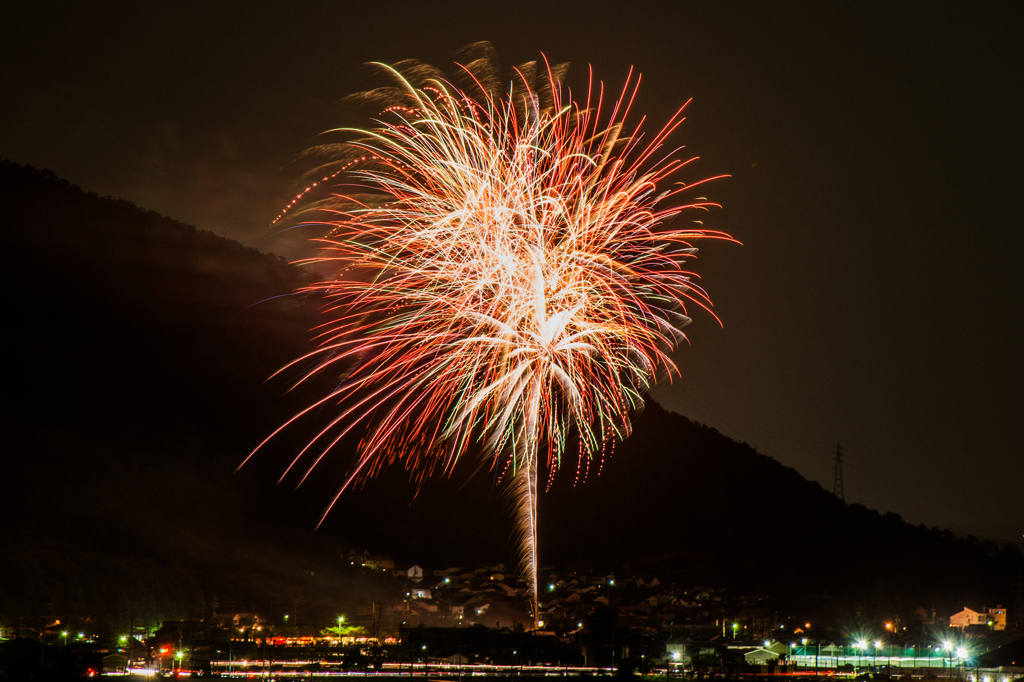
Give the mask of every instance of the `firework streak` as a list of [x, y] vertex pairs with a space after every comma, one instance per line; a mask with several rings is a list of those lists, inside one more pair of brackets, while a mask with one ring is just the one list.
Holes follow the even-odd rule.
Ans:
[[682, 110], [644, 144], [638, 128], [628, 135], [621, 130], [637, 87], [631, 82], [603, 114], [602, 86], [588, 88], [587, 101], [577, 104], [563, 94], [559, 68], [543, 67], [532, 88], [522, 66], [504, 93], [476, 78], [466, 87], [438, 77], [414, 79], [386, 66], [398, 81], [388, 106], [371, 129], [347, 132], [358, 139], [319, 148], [318, 183], [335, 193], [298, 212], [322, 226], [319, 256], [307, 262], [332, 269], [332, 277], [303, 289], [323, 298], [328, 321], [317, 329], [318, 349], [288, 366], [302, 368], [297, 384], [324, 373], [341, 378], [337, 387], [276, 431], [331, 404], [338, 410], [290, 465], [310, 471], [347, 434], [362, 423], [369, 426], [352, 469], [339, 492], [397, 462], [410, 470], [419, 483], [435, 471], [449, 473], [462, 457], [481, 454], [512, 485], [526, 577], [537, 614], [536, 502], [542, 474], [549, 482], [568, 457], [589, 463], [608, 443], [629, 436], [630, 422], [656, 378], [676, 371], [669, 354], [684, 338], [688, 304], [708, 309], [711, 303], [687, 267], [700, 238], [732, 239], [679, 215], [715, 206], [702, 198], [679, 201], [696, 186], [669, 180], [688, 163], [663, 144], [680, 122]]

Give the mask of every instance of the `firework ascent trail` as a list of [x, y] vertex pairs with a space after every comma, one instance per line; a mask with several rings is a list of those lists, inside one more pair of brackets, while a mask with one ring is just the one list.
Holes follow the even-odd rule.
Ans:
[[323, 298], [327, 320], [316, 331], [317, 349], [287, 367], [302, 367], [296, 386], [319, 374], [340, 377], [335, 388], [270, 435], [332, 404], [337, 410], [287, 468], [303, 467], [302, 481], [339, 441], [360, 424], [368, 426], [356, 461], [325, 514], [347, 488], [397, 462], [411, 471], [419, 484], [438, 470], [449, 474], [461, 457], [480, 455], [511, 485], [525, 576], [530, 587], [535, 620], [538, 616], [536, 523], [538, 486], [549, 482], [571, 453], [579, 472], [616, 440], [629, 436], [630, 422], [656, 378], [676, 372], [669, 355], [684, 338], [688, 304], [709, 310], [710, 302], [687, 267], [698, 238], [732, 239], [681, 215], [715, 206], [702, 197], [680, 198], [698, 186], [671, 180], [687, 163], [664, 143], [681, 121], [682, 110], [643, 144], [639, 125], [628, 135], [622, 129], [639, 81], [630, 81], [604, 114], [603, 85], [590, 86], [585, 102], [570, 101], [561, 82], [566, 67], [532, 63], [518, 67], [503, 88], [488, 43], [474, 46], [485, 53], [452, 78], [414, 61], [385, 68], [397, 85], [354, 96], [354, 103], [376, 109], [377, 119], [369, 129], [339, 131], [348, 138], [310, 151], [318, 163], [310, 185], [283, 214], [295, 224], [319, 226], [320, 255], [307, 261], [333, 275], [303, 290]]

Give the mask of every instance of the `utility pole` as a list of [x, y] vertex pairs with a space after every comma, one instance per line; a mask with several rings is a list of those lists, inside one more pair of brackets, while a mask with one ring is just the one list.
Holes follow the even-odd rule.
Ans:
[[845, 502], [842, 467], [842, 450], [841, 443], [837, 441], [835, 457], [835, 470], [834, 477], [833, 494]]

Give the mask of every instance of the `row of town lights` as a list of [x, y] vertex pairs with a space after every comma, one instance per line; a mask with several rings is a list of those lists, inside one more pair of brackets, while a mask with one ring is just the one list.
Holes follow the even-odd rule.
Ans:
[[[957, 658], [962, 659], [968, 658], [968, 650], [964, 647], [956, 647], [951, 641], [944, 641], [942, 647], [935, 647], [935, 651], [943, 650], [951, 654], [955, 653]], [[867, 640], [858, 640], [853, 645], [855, 649], [861, 650], [865, 650], [869, 648]], [[873, 642], [875, 649], [882, 649], [885, 645], [880, 639]], [[807, 646], [808, 641], [807, 637], [800, 640], [801, 645]], [[765, 639], [764, 646], [766, 647], [770, 645], [770, 641]], [[789, 646], [795, 649], [797, 644], [793, 641]], [[737, 626], [734, 622], [733, 627], [734, 633]]]

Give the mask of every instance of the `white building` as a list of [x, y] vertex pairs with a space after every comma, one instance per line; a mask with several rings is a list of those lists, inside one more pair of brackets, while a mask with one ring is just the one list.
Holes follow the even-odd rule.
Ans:
[[963, 629], [972, 626], [987, 626], [995, 630], [1005, 630], [1006, 624], [1006, 610], [1001, 606], [984, 610], [978, 611], [965, 607], [962, 611], [952, 615], [950, 618], [950, 627]]

